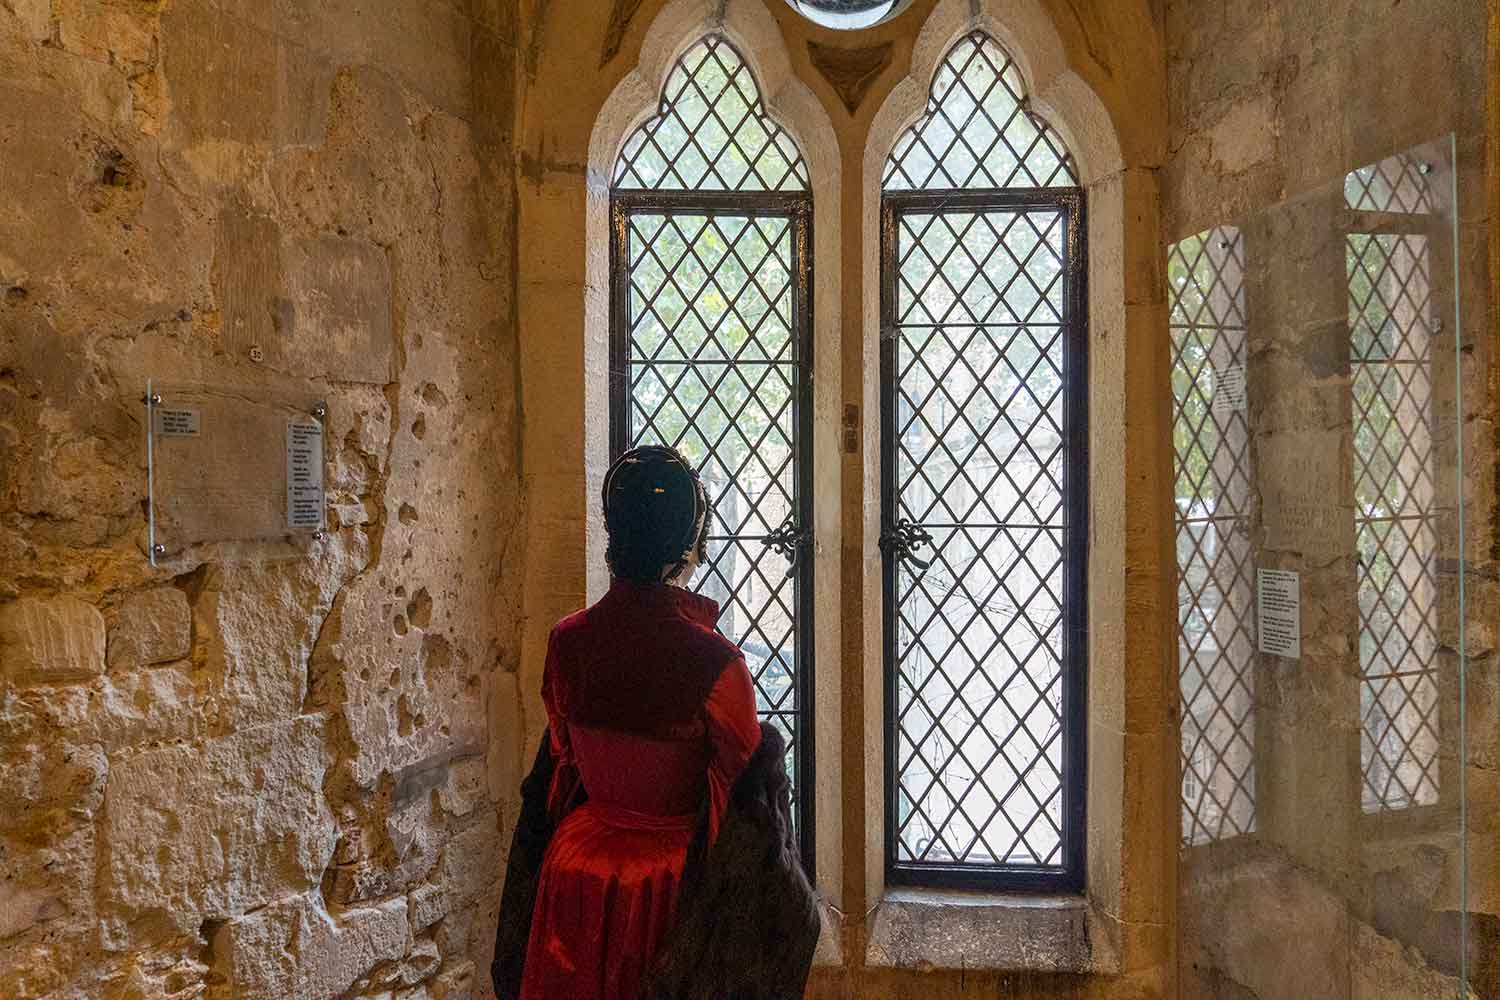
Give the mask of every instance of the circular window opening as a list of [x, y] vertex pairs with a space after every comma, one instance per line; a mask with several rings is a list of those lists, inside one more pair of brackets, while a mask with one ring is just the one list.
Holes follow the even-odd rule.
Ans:
[[826, 27], [843, 30], [857, 30], [875, 25], [887, 19], [906, 7], [911, 0], [787, 0], [790, 6], [813, 22]]

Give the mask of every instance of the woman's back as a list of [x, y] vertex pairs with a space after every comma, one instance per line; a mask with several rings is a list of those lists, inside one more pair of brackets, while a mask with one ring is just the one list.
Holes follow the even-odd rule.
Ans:
[[[554, 818], [563, 817], [543, 863], [521, 997], [531, 1000], [567, 997], [579, 1000], [636, 1000], [642, 980], [673, 917], [687, 849], [705, 804], [710, 836], [715, 833], [732, 785], [759, 742], [753, 684], [738, 648], [712, 630], [718, 611], [714, 602], [672, 585], [617, 582], [598, 604], [559, 623], [551, 637], [543, 685], [556, 768], [548, 804]], [[586, 804], [568, 811], [583, 796]]]

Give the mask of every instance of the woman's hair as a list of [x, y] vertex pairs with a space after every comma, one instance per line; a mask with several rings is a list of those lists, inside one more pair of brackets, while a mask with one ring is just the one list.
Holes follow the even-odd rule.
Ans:
[[695, 470], [679, 452], [666, 446], [645, 446], [629, 451], [613, 464], [606, 476], [603, 493], [604, 518], [608, 539], [606, 559], [614, 577], [636, 583], [661, 582], [674, 576], [686, 565], [689, 554], [695, 550], [700, 561], [704, 560], [712, 513], [707, 494]]

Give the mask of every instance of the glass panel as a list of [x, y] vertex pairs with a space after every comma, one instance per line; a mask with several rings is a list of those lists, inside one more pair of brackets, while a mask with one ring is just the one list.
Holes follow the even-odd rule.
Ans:
[[765, 113], [757, 82], [739, 54], [721, 35], [703, 38], [686, 51], [667, 78], [658, 113], [641, 125], [627, 138], [615, 169], [614, 189], [761, 191], [807, 191], [807, 170], [793, 139]]
[[[1473, 339], [1459, 324], [1460, 237], [1454, 141], [1448, 137], [1388, 156], [1276, 204], [1183, 239], [1168, 248], [1178, 543], [1182, 760], [1181, 971], [1183, 996], [1463, 998], [1490, 994], [1468, 988], [1466, 779], [1468, 691], [1464, 591], [1469, 568], [1464, 547], [1464, 386], [1478, 384]], [[1278, 646], [1282, 628], [1296, 641]]]
[[796, 423], [803, 382], [797, 340], [792, 224], [789, 218], [642, 210], [626, 213], [628, 405], [628, 446], [663, 443], [676, 447], [699, 469], [714, 506], [716, 522], [707, 564], [694, 580], [694, 588], [721, 603], [720, 630], [742, 647], [756, 685], [761, 716], [781, 727], [789, 739], [788, 765], [797, 795], [795, 764], [804, 742], [797, 688], [799, 619], [796, 612], [799, 581], [787, 554], [766, 544], [766, 537], [796, 519], [800, 498]]
[[213, 556], [221, 560], [284, 558], [305, 554], [324, 529], [324, 407], [321, 397], [310, 392], [153, 380], [146, 387], [148, 555], [154, 566], [160, 558], [176, 556], [195, 545], [222, 542], [276, 542], [250, 549], [227, 547]]
[[931, 566], [900, 561], [895, 570], [895, 862], [1003, 866], [1059, 870], [1063, 865], [1063, 705], [1064, 481], [1064, 215], [1054, 207], [1024, 209], [899, 213], [895, 248], [894, 517], [919, 525], [931, 535]]
[[[1360, 624], [1359, 650], [1361, 673], [1363, 808], [1368, 812], [1436, 803], [1439, 779], [1436, 675], [1437, 601], [1431, 366], [1432, 307], [1429, 245], [1426, 235], [1375, 235], [1358, 233], [1347, 236], [1353, 431], [1354, 515]], [[1413, 164], [1396, 184], [1385, 183], [1378, 202], [1372, 191], [1385, 176], [1378, 166], [1356, 202], [1383, 211], [1429, 205], [1425, 181]]]
[[1186, 843], [1202, 843], [1252, 832], [1255, 822], [1254, 725], [1254, 615], [1249, 525], [1252, 480], [1244, 395], [1246, 340], [1243, 238], [1235, 227], [1223, 226], [1195, 235], [1172, 247], [1168, 259], [1173, 369], [1176, 538], [1179, 573], [1179, 664], [1181, 693], [1182, 835]]
[[961, 40], [948, 54], [934, 76], [926, 114], [899, 137], [885, 166], [884, 190], [1036, 188], [1077, 186], [1078, 181], [1070, 153], [1049, 126], [1031, 111], [1019, 68], [989, 36], [976, 32]]

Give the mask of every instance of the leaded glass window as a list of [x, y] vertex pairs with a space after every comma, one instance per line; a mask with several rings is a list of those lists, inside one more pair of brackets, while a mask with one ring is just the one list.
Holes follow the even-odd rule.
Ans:
[[698, 466], [714, 503], [717, 525], [693, 587], [721, 603], [720, 631], [740, 645], [755, 681], [760, 713], [787, 736], [795, 816], [806, 862], [811, 860], [811, 741], [809, 732], [811, 676], [810, 442], [809, 233], [811, 207], [805, 163], [790, 136], [768, 115], [749, 67], [726, 39], [714, 34], [691, 45], [669, 74], [658, 110], [626, 139], [616, 167], [612, 195], [611, 446], [616, 455], [639, 444], [665, 443], [676, 447]]
[[[1354, 449], [1355, 530], [1360, 627], [1362, 808], [1368, 814], [1436, 803], [1439, 789], [1439, 737], [1435, 477], [1433, 447], [1431, 341], [1436, 329], [1429, 246], [1418, 217], [1433, 212], [1425, 173], [1415, 157], [1404, 153], [1348, 174], [1344, 188], [1350, 209], [1378, 214], [1379, 233], [1351, 233], [1346, 240]], [[1392, 216], [1408, 216], [1407, 224], [1389, 222]]]
[[925, 115], [899, 138], [885, 168], [882, 225], [883, 530], [887, 701], [887, 877], [891, 882], [1018, 889], [1074, 889], [1082, 884], [1083, 796], [1084, 569], [1086, 533], [1083, 266], [1083, 204], [1070, 157], [1048, 125], [1030, 112], [1016, 66], [993, 40], [977, 32], [960, 40], [937, 69]]
[[1185, 844], [1201, 844], [1253, 831], [1255, 819], [1254, 734], [1255, 623], [1250, 522], [1253, 499], [1245, 386], [1247, 339], [1243, 239], [1236, 227], [1220, 226], [1173, 244], [1168, 254], [1174, 416], [1175, 510], [1178, 592], [1182, 778], [1182, 839]]
[[615, 168], [614, 187], [618, 190], [735, 191], [807, 191], [807, 168], [793, 139], [767, 115], [750, 68], [725, 38], [715, 35], [700, 40], [681, 57], [667, 79], [657, 114], [638, 127], [627, 140]]
[[1047, 123], [1031, 112], [1019, 70], [1008, 54], [986, 35], [976, 32], [961, 40], [940, 65], [933, 82], [925, 115], [900, 135], [885, 166], [882, 188], [886, 191], [1005, 189], [1022, 189], [1077, 186], [1078, 180], [1071, 155]]

